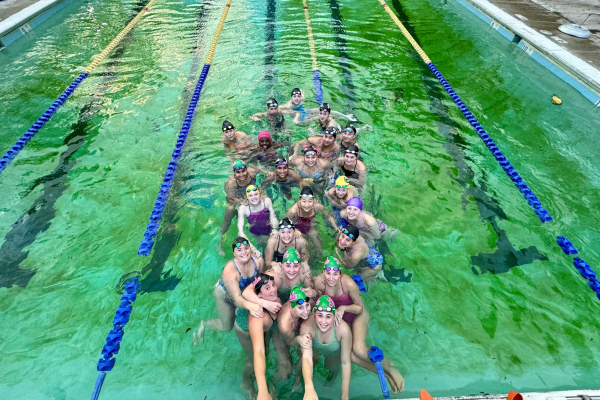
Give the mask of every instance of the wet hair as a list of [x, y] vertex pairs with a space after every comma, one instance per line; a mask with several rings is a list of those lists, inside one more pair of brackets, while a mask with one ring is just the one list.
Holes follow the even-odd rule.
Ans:
[[346, 153], [354, 154], [354, 155], [358, 156], [359, 151], [360, 151], [359, 147], [354, 144], [350, 145], [349, 145], [345, 152]]
[[308, 153], [309, 152], [313, 152], [317, 154], [318, 154], [318, 152], [314, 146], [311, 145], [307, 146], [304, 150], [304, 154]]
[[337, 128], [335, 127], [329, 127], [327, 128], [326, 128], [323, 134], [328, 134], [333, 136], [336, 137], [339, 132]]
[[291, 226], [292, 228], [290, 229], [295, 229], [295, 225], [287, 216], [280, 221], [278, 228], [281, 229], [283, 228], [281, 227], [286, 227]]

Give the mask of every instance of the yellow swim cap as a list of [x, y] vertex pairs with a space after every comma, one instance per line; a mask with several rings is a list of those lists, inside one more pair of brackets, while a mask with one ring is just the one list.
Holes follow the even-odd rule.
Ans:
[[260, 194], [260, 192], [258, 188], [254, 185], [250, 185], [246, 187], [246, 196], [248, 197], [249, 194], [254, 191]]
[[349, 186], [349, 182], [346, 176], [341, 176], [336, 179], [335, 184], [337, 187], [339, 184], [340, 188], [342, 186]]

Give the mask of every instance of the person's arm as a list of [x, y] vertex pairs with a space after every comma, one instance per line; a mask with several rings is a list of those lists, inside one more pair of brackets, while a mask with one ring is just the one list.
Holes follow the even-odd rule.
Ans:
[[275, 179], [275, 174], [267, 174], [266, 178], [263, 181], [260, 188], [258, 189], [262, 192], [264, 191], [268, 184], [272, 183]]
[[359, 187], [363, 187], [365, 185], [366, 181], [367, 172], [366, 169], [358, 169], [355, 171], [358, 175], [358, 179], [354, 178], [348, 178], [349, 183], [350, 183], [355, 186]]
[[242, 205], [238, 209], [238, 219], [237, 223], [238, 231], [238, 237], [245, 237], [247, 238], [245, 234], [244, 233], [244, 229], [246, 213], [246, 207]]
[[336, 225], [336, 222], [332, 215], [327, 211], [323, 205], [319, 203], [316, 207], [315, 205], [315, 211], [320, 211], [323, 215], [323, 217], [328, 219], [331, 224], [335, 229]]
[[276, 234], [279, 223], [279, 222], [273, 208], [273, 205], [271, 199], [267, 197], [265, 200], [265, 205], [269, 211], [270, 215], [270, 224], [272, 229], [272, 233], [275, 232]]
[[265, 346], [264, 333], [264, 323], [262, 318], [259, 319], [249, 315], [248, 320], [248, 329], [252, 343], [253, 353], [254, 371], [258, 389], [258, 399], [269, 399], [271, 398], [268, 391], [266, 376]]
[[274, 252], [274, 248], [276, 245], [276, 240], [272, 237], [271, 236], [268, 240], [264, 251], [265, 269], [268, 270], [272, 267], [271, 265], [273, 261]]
[[301, 255], [301, 259], [302, 259], [304, 263], [305, 261], [307, 264], [310, 258], [310, 254], [307, 247], [307, 243], [305, 239], [302, 237], [296, 239], [296, 245], [298, 246], [297, 250], [299, 251]]
[[337, 202], [335, 201], [333, 193], [334, 193], [335, 189], [335, 187], [329, 189], [324, 192], [324, 197], [329, 200], [332, 204], [336, 204]]
[[293, 221], [295, 220], [295, 217], [298, 211], [298, 208], [297, 203], [294, 203], [287, 212], [286, 215], [286, 217]]
[[267, 113], [265, 112], [263, 113], [257, 113], [249, 117], [250, 120], [258, 122], [263, 122], [262, 118], [266, 118], [267, 117]]
[[307, 140], [309, 139], [304, 139], [295, 143], [294, 147], [293, 148], [293, 153], [291, 154], [297, 154], [300, 147], [301, 146], [307, 145], [311, 143]]
[[[368, 232], [370, 236], [374, 239], [379, 239], [381, 236], [381, 232], [379, 228], [379, 226], [376, 219], [372, 215], [366, 214], [367, 218], [365, 218], [365, 224], [368, 228]], [[367, 225], [367, 221], [368, 221], [369, 226]]]
[[297, 125], [298, 125], [302, 122], [300, 122], [300, 117], [301, 113], [299, 112], [295, 112], [295, 115], [293, 119], [293, 123]]
[[302, 325], [300, 331], [300, 336], [303, 336], [301, 347], [302, 351], [302, 373], [305, 384], [305, 393], [303, 399], [306, 400], [318, 400], [318, 396], [315, 390], [313, 380], [313, 367], [314, 369], [313, 361], [312, 340], [314, 336], [314, 323], [311, 315]]
[[235, 196], [235, 189], [233, 186], [235, 183], [234, 179], [232, 183], [232, 181], [228, 179], [225, 184], [224, 187], [226, 198], [227, 203], [231, 204], [232, 205], [238, 205], [244, 200]]
[[348, 312], [352, 314], [358, 315], [362, 313], [364, 305], [358, 287], [354, 281], [350, 277], [346, 275], [342, 275], [340, 279], [344, 279], [343, 285], [353, 300], [354, 304], [350, 305], [343, 305], [336, 309], [335, 320], [336, 326], [339, 326], [343, 318], [344, 313]]
[[[256, 304], [261, 308], [264, 308], [274, 313], [278, 312], [282, 305], [277, 301], [269, 301], [258, 297], [254, 290], [254, 286], [252, 284], [245, 288], [242, 294], [243, 298], [247, 301]], [[266, 274], [272, 275], [269, 270]], [[241, 308], [247, 308], [245, 307], [238, 307]]]
[[341, 394], [341, 400], [349, 400], [349, 389], [351, 377], [351, 363], [352, 341], [352, 333], [348, 325], [342, 321], [342, 325], [337, 329], [340, 335], [341, 351], [341, 365], [342, 371]]
[[259, 318], [263, 316], [263, 308], [256, 302], [249, 301], [243, 297], [239, 287], [239, 274], [231, 268], [227, 268], [226, 265], [222, 274], [222, 282], [237, 308], [243, 308], [249, 310], [252, 315]]
[[309, 298], [314, 299], [318, 298], [317, 296], [317, 292], [314, 288], [313, 284], [312, 273], [308, 264], [304, 262], [301, 265], [301, 281], [302, 285], [305, 290], [304, 291]]

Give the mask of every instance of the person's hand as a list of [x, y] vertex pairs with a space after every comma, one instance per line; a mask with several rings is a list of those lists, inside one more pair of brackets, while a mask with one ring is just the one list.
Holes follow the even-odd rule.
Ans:
[[303, 399], [304, 400], [318, 400], [318, 396], [314, 388], [310, 388], [312, 389], [306, 389], [305, 392]]
[[250, 313], [256, 318], [262, 318], [264, 314], [263, 308], [261, 305], [254, 303], [250, 303], [250, 304], [248, 307]]
[[268, 311], [272, 313], [276, 313], [280, 310], [282, 306], [280, 303], [272, 301], [267, 301], [265, 300], [260, 303], [262, 303], [261, 306], [268, 310]]
[[299, 118], [299, 117], [297, 114], [295, 118], [294, 116], [293, 123], [297, 125], [300, 123]]
[[312, 340], [309, 334], [305, 334], [298, 336], [297, 340], [299, 345], [304, 349], [308, 349], [312, 348]]
[[252, 252], [252, 256], [256, 259], [258, 259], [262, 257], [262, 253], [257, 249], [258, 248], [252, 247], [251, 252]]
[[345, 311], [345, 306], [341, 306], [338, 308], [336, 308], [335, 319], [335, 323], [334, 321], [335, 326], [339, 326], [341, 321], [342, 321]]
[[279, 238], [279, 234], [277, 229], [272, 229], [270, 236], [275, 237], [273, 238], [277, 239]]
[[253, 116], [249, 118], [252, 119], [250, 120], [257, 122], [263, 122], [263, 120], [262, 119], [258, 117]]
[[268, 391], [269, 390], [262, 391], [262, 392], [259, 390], [257, 398], [257, 400], [272, 400], [272, 398]]
[[276, 262], [274, 260], [271, 264], [271, 270], [272, 268], [274, 272], [281, 277], [283, 272], [282, 268], [282, 264], [280, 262]]

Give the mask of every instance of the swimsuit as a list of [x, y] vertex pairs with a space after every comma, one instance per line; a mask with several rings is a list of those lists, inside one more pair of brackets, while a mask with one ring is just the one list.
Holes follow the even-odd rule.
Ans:
[[363, 266], [367, 266], [373, 269], [380, 265], [383, 265], [383, 257], [375, 248], [368, 246], [363, 238], [361, 238], [363, 242], [352, 250], [347, 253], [351, 254], [357, 249], [364, 245], [366, 245], [368, 249], [368, 252], [364, 259], [359, 261], [358, 265], [361, 269]]
[[302, 234], [306, 234], [310, 231], [312, 223], [312, 221], [316, 216], [316, 211], [312, 216], [308, 217], [304, 217], [299, 214], [300, 207], [298, 205], [298, 212], [297, 210], [296, 220], [294, 221], [295, 225], [295, 228], [299, 230]]
[[282, 113], [278, 113], [276, 117], [273, 118], [269, 117], [269, 122], [270, 126], [273, 130], [280, 131], [285, 129], [285, 121], [284, 116]]
[[[273, 257], [273, 261], [276, 262], [282, 263], [283, 261], [283, 259], [284, 253], [281, 253], [278, 251], [281, 238], [279, 237], [277, 246], [274, 252]], [[296, 237], [294, 237], [294, 246], [292, 246], [295, 250], [296, 248]]]
[[349, 178], [358, 180], [359, 179], [359, 175], [358, 172], [356, 172], [357, 161], [355, 164], [354, 169], [351, 171], [345, 168], [345, 163], [343, 164], [341, 168], [344, 173], [345, 176]]
[[310, 175], [304, 172], [305, 165], [303, 162], [302, 169], [298, 172], [301, 177], [306, 180], [310, 183], [319, 183], [316, 181], [323, 180], [320, 178], [322, 178], [324, 174], [323, 172], [319, 172], [317, 168], [314, 174]]
[[[253, 281], [258, 273], [256, 261], [252, 258], [251, 258], [254, 264], [254, 272], [252, 276], [245, 278], [242, 275], [242, 274], [234, 260], [232, 260], [234, 264], [235, 268], [240, 276], [239, 287], [242, 293]], [[226, 302], [231, 305], [234, 306], [233, 298], [232, 298], [224, 284], [219, 277], [218, 283], [223, 289], [226, 294]]]
[[308, 116], [308, 112], [304, 109], [303, 104], [302, 102], [301, 104], [295, 107], [292, 107], [291, 110], [295, 111], [300, 113], [299, 120], [302, 121]]
[[[228, 138], [227, 141], [230, 147], [234, 150], [244, 150], [249, 148], [249, 144], [242, 140], [240, 145], [232, 145]], [[237, 139], [237, 132], [235, 136]]]
[[[352, 298], [348, 293], [343, 293], [342, 278], [340, 275], [340, 286], [342, 293], [340, 296], [336, 296], [328, 295], [334, 303], [337, 310], [342, 306], [346, 306], [355, 304], [354, 303]], [[351, 325], [357, 315], [349, 312], [344, 312], [342, 319], [350, 325]], [[327, 293], [327, 286], [324, 282], [325, 289], [323, 294], [326, 295]]]
[[318, 328], [316, 328], [315, 336], [312, 342], [312, 347], [321, 354], [326, 357], [338, 357], [341, 353], [341, 345], [338, 341], [336, 335], [335, 328], [335, 324], [333, 327], [333, 338], [331, 342], [327, 344], [321, 343], [318, 339]]
[[247, 185], [243, 186], [239, 186], [236, 179], [236, 183], [237, 187], [234, 190], [235, 193], [237, 198], [246, 198], [246, 187], [250, 185], [256, 185], [256, 178], [254, 177], [253, 179], [252, 177], [250, 181]]
[[[236, 322], [242, 331], [247, 333], [249, 330], [248, 324], [249, 310], [242, 308], [238, 308], [236, 311]], [[266, 313], [271, 317], [272, 325], [267, 332], [272, 331], [277, 325], [277, 319], [273, 318], [270, 312]]]
[[269, 235], [272, 229], [270, 222], [270, 212], [265, 205], [263, 200], [263, 207], [260, 211], [252, 212], [249, 204], [248, 207], [250, 212], [248, 216], [248, 221], [250, 225], [250, 233], [257, 235]]

